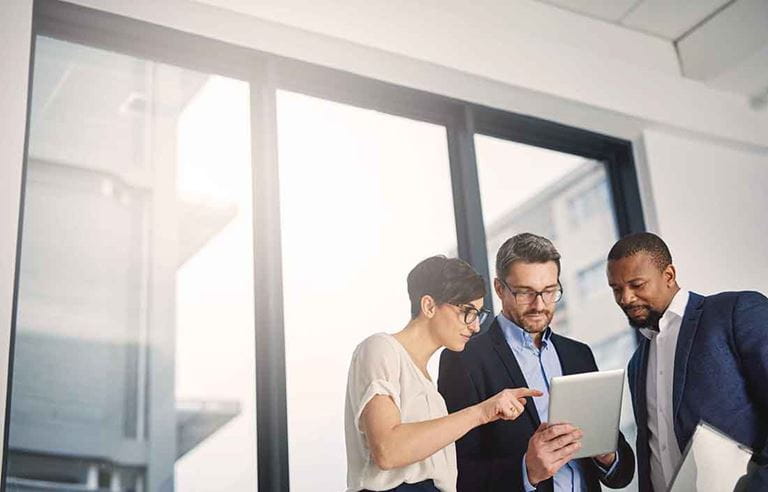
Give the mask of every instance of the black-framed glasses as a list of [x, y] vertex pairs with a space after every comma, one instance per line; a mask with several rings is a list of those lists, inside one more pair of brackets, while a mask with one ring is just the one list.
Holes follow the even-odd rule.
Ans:
[[456, 304], [452, 304], [460, 309], [463, 314], [463, 321], [466, 325], [470, 325], [476, 321], [476, 319], [481, 326], [491, 313], [488, 309], [484, 308], [478, 309], [473, 306], [469, 305]]
[[556, 303], [562, 299], [563, 291], [562, 286], [558, 280], [558, 286], [545, 289], [541, 291], [537, 291], [532, 289], [525, 289], [513, 290], [505, 281], [500, 279], [501, 283], [508, 289], [510, 293], [514, 296], [516, 303], [524, 305], [534, 303], [537, 296], [541, 296], [542, 300], [545, 304], [552, 304]]

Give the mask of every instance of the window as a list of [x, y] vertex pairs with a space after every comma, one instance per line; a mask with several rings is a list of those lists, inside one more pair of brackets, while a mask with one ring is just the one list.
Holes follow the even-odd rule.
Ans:
[[583, 300], [587, 300], [593, 295], [598, 293], [604, 289], [606, 280], [606, 261], [602, 260], [579, 270], [576, 275], [576, 282], [578, 294]]
[[36, 45], [30, 138], [27, 168], [8, 451], [7, 487], [11, 490], [83, 489], [120, 491], [193, 490], [255, 490], [255, 389], [249, 85], [245, 82], [38, 36]]
[[[405, 277], [413, 266], [426, 257], [457, 249], [445, 128], [421, 122], [279, 90], [277, 100], [281, 198], [288, 421], [291, 491], [342, 490], [346, 487], [346, 455], [344, 439], [344, 404], [348, 366], [355, 346], [374, 332], [399, 332], [410, 319]], [[434, 381], [439, 357], [432, 358]]]
[[[437, 253], [460, 255], [482, 272], [492, 272], [496, 249], [507, 236], [526, 229], [552, 238], [563, 253], [565, 295], [559, 307], [556, 329], [590, 343], [602, 368], [623, 366], [635, 340], [596, 275], [578, 274], [601, 260], [617, 235], [644, 229], [629, 142], [255, 51], [54, 0], [35, 4], [36, 47], [19, 277], [5, 485], [8, 490], [74, 489], [235, 491], [334, 490], [344, 488], [343, 393], [353, 347], [372, 333], [397, 331], [409, 320], [406, 275], [418, 260]], [[436, 374], [437, 353], [429, 369]]]
[[[624, 368], [635, 347], [634, 333], [629, 329], [622, 313], [615, 305], [605, 277], [605, 258], [610, 248], [618, 238], [613, 208], [608, 198], [608, 176], [604, 164], [579, 156], [482, 135], [475, 135], [478, 160], [478, 173], [485, 229], [489, 269], [495, 277], [495, 257], [499, 247], [511, 236], [524, 232], [539, 234], [552, 240], [561, 255], [561, 279], [564, 289], [564, 296], [557, 306], [552, 326], [556, 332], [589, 343], [601, 369]], [[630, 403], [626, 399], [622, 423], [625, 434], [631, 439], [635, 432]], [[494, 304], [498, 313], [501, 303], [494, 293]]]
[[577, 227], [588, 222], [597, 215], [604, 214], [611, 209], [609, 196], [608, 183], [606, 179], [600, 179], [591, 184], [583, 191], [572, 197], [568, 201], [568, 211], [570, 215], [570, 220], [574, 227]]

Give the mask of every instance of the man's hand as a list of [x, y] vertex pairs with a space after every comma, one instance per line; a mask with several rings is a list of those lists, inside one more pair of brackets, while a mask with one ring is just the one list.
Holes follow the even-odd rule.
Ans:
[[592, 457], [601, 465], [601, 466], [607, 470], [609, 470], [616, 460], [617, 456], [617, 452], [612, 452], [605, 454]]
[[577, 428], [569, 424], [555, 424], [550, 426], [543, 422], [529, 440], [525, 461], [529, 482], [534, 486], [556, 474], [559, 469], [570, 460], [575, 453], [581, 446], [580, 440], [583, 433]]

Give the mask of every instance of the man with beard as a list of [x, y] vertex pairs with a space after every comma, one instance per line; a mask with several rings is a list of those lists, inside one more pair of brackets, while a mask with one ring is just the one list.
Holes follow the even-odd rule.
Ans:
[[[725, 292], [705, 297], [679, 288], [669, 249], [662, 239], [652, 233], [639, 233], [624, 237], [615, 244], [608, 255], [607, 277], [617, 303], [627, 316], [630, 324], [639, 329], [643, 337], [629, 364], [628, 375], [637, 427], [638, 480], [640, 492], [661, 492], [667, 489], [681, 460], [681, 455], [701, 419], [756, 451], [756, 462], [765, 464], [768, 455], [765, 448], [768, 431], [768, 392], [765, 385], [768, 380], [768, 299], [758, 292]], [[762, 467], [746, 478], [746, 491], [768, 491], [768, 468]]]
[[456, 443], [459, 492], [512, 491], [592, 492], [601, 490], [600, 482], [615, 489], [626, 486], [634, 475], [634, 455], [621, 434], [618, 451], [591, 458], [571, 459], [580, 446], [581, 431], [568, 424], [547, 425], [550, 377], [598, 370], [592, 353], [587, 345], [554, 333], [549, 326], [562, 293], [560, 281], [560, 254], [548, 239], [527, 232], [508, 239], [497, 252], [494, 288], [502, 303], [501, 311], [487, 331], [474, 337], [461, 353], [445, 350], [441, 356], [438, 387], [451, 413], [479, 402], [505, 388], [524, 386], [541, 390], [545, 394], [526, 405], [524, 414], [514, 421], [492, 423], [472, 430]]

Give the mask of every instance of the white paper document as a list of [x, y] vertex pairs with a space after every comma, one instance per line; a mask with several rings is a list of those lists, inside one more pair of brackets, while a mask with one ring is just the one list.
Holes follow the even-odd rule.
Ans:
[[749, 461], [752, 457], [752, 451], [747, 447], [735, 441], [708, 424], [701, 422], [697, 427], [691, 440], [686, 448], [681, 464], [677, 471], [669, 488], [669, 492], [732, 492], [740, 490], [740, 479], [746, 475]]

